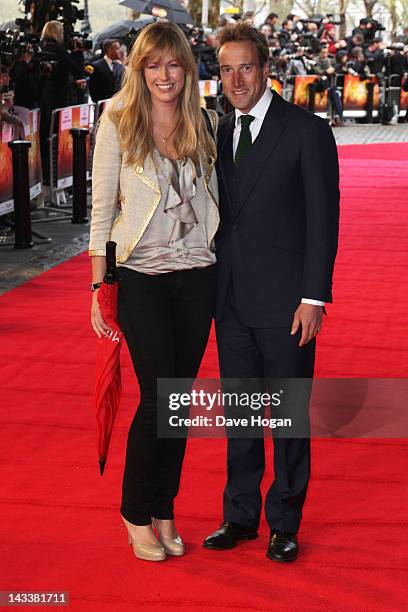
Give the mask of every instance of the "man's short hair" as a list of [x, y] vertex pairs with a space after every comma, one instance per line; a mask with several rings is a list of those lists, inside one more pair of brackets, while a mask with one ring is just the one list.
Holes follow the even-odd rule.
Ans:
[[262, 66], [269, 61], [269, 51], [268, 44], [264, 35], [259, 31], [246, 22], [229, 23], [220, 33], [217, 40], [218, 52], [224, 44], [231, 42], [252, 42], [256, 47], [260, 65]]
[[356, 58], [362, 54], [363, 52], [363, 48], [360, 46], [355, 46], [351, 51], [350, 56], [354, 58]]
[[278, 14], [271, 12], [273, 13], [268, 14], [267, 19], [266, 17], [267, 21], [269, 19], [275, 19], [273, 18], [279, 19], [279, 18]]
[[104, 54], [106, 54], [113, 45], [114, 44], [120, 42], [116, 39], [109, 38], [104, 41], [102, 46]]
[[364, 39], [364, 37], [361, 33], [357, 32], [357, 34], [356, 32], [352, 38], [356, 41], [360, 41], [358, 42], [363, 43]]

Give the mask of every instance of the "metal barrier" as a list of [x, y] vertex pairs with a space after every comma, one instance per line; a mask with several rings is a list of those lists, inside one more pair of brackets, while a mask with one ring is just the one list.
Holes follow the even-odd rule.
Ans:
[[99, 100], [94, 106], [93, 121], [90, 130], [90, 164], [92, 169], [93, 157], [95, 145], [96, 127], [101, 115], [110, 99]]
[[[72, 169], [72, 162], [70, 157], [72, 149], [71, 142], [70, 129], [84, 127], [89, 130], [94, 109], [94, 104], [83, 104], [52, 110], [49, 138], [50, 190], [51, 201], [61, 213], [61, 193], [64, 188], [72, 186], [73, 182]], [[87, 180], [91, 180], [90, 168], [87, 174]], [[90, 142], [88, 150], [90, 154]]]

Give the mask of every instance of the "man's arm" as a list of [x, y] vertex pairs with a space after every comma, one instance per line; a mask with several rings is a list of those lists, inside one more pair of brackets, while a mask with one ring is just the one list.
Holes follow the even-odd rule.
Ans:
[[324, 302], [332, 302], [332, 277], [338, 241], [339, 205], [340, 194], [339, 189], [339, 175], [337, 149], [332, 130], [325, 121], [315, 118], [306, 132], [302, 149], [301, 162], [302, 178], [305, 192], [306, 212], [306, 239], [305, 260], [303, 280], [302, 301], [295, 313], [291, 333], [295, 334], [302, 326], [302, 335], [299, 346], [306, 345], [320, 330], [323, 318]]
[[339, 169], [336, 143], [330, 126], [322, 119], [315, 117], [305, 133], [301, 156], [301, 170], [306, 208], [305, 251], [302, 297], [327, 302], [332, 302], [332, 277], [338, 242], [339, 206], [340, 193], [339, 188]]

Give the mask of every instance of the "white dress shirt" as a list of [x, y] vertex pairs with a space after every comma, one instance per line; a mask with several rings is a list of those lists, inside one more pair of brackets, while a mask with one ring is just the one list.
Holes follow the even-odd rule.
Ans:
[[[265, 117], [273, 97], [272, 90], [267, 87], [263, 95], [253, 108], [247, 113], [255, 118], [251, 123], [250, 128], [252, 141], [253, 143], [259, 134]], [[235, 159], [235, 155], [239, 140], [241, 131], [241, 122], [240, 117], [245, 114], [238, 109], [235, 109], [235, 126], [233, 136], [233, 154]], [[304, 303], [320, 306], [325, 306], [325, 302], [308, 298], [302, 298], [301, 302]]]
[[113, 60], [106, 55], [104, 55], [103, 59], [104, 59], [108, 66], [112, 73], [113, 71]]

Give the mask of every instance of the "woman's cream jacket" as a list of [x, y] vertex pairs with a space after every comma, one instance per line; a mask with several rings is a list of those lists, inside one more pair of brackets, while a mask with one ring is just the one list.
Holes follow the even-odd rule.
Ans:
[[[122, 162], [122, 155], [116, 126], [105, 111], [101, 118], [97, 133], [93, 160], [92, 183], [92, 215], [89, 250], [90, 256], [105, 256], [106, 241], [112, 240], [117, 243], [117, 263], [125, 263], [143, 234], [161, 199], [161, 192], [156, 170], [150, 155], [146, 160], [144, 166], [130, 166]], [[209, 249], [213, 244], [213, 240], [219, 224], [218, 189], [215, 167], [215, 159], [211, 158], [201, 163], [201, 170], [208, 196], [206, 206], [206, 224]], [[216, 133], [217, 116], [215, 111], [207, 111], [211, 119], [214, 133]]]

